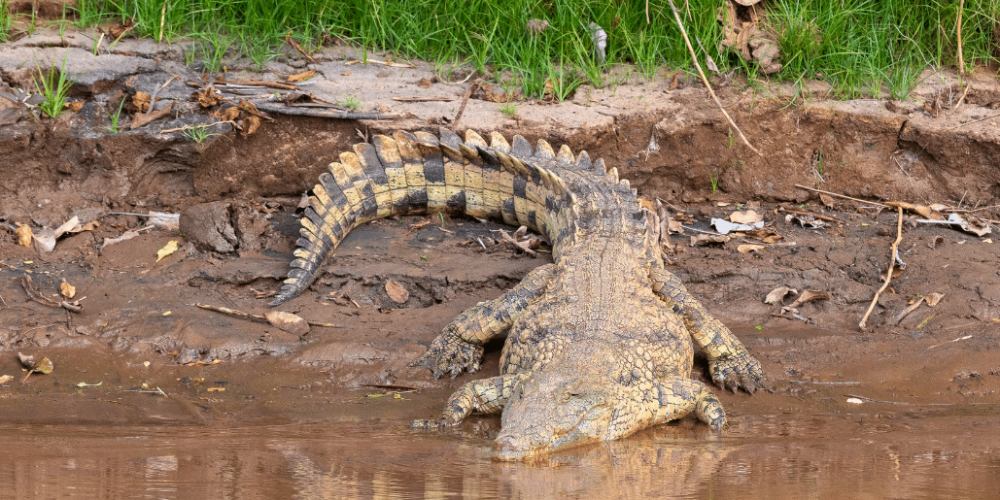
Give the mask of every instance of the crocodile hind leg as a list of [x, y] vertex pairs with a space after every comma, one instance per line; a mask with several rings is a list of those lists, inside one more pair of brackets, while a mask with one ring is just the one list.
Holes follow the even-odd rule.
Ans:
[[435, 379], [448, 372], [453, 379], [464, 370], [473, 373], [478, 371], [483, 354], [483, 346], [492, 339], [506, 332], [529, 305], [543, 293], [556, 269], [555, 264], [548, 264], [533, 270], [515, 287], [496, 299], [480, 303], [457, 316], [435, 339], [423, 356], [411, 364], [411, 366], [423, 366], [432, 370]]
[[767, 389], [764, 372], [758, 360], [752, 357], [745, 347], [725, 325], [710, 315], [696, 299], [689, 294], [679, 278], [666, 270], [654, 269], [651, 274], [654, 283], [653, 290], [680, 316], [695, 342], [706, 354], [709, 360], [710, 370], [714, 383], [720, 387], [729, 389], [735, 392], [739, 387], [751, 394], [758, 389]]
[[504, 407], [511, 396], [514, 388], [524, 375], [513, 374], [493, 377], [486, 379], [472, 381], [465, 384], [451, 396], [446, 404], [441, 418], [437, 420], [416, 420], [410, 425], [414, 428], [427, 428], [453, 426], [459, 424], [471, 413], [476, 413], [489, 415], [501, 413]]

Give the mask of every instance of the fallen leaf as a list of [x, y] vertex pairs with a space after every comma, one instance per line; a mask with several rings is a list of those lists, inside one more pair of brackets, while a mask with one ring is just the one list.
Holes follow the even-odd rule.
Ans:
[[259, 128], [261, 124], [261, 119], [256, 116], [247, 116], [242, 120], [242, 124], [243, 130], [240, 132], [241, 136], [246, 137], [256, 132]]
[[766, 247], [762, 245], [747, 244], [743, 244], [738, 246], [737, 250], [741, 253], [759, 252], [761, 250], [765, 249]]
[[6, 384], [14, 379], [14, 377], [10, 375], [3, 375], [1, 376], [0, 377], [0, 385]]
[[132, 121], [130, 128], [134, 130], [156, 120], [169, 116], [172, 112], [174, 103], [172, 102], [164, 108], [146, 113], [140, 113], [135, 115]]
[[729, 236], [722, 235], [700, 234], [699, 235], [691, 237], [691, 246], [701, 246], [718, 243], [724, 243], [730, 240]]
[[211, 388], [207, 388], [207, 392], [225, 392], [226, 388], [224, 387], [209, 387]]
[[858, 404], [859, 405], [864, 403], [861, 399], [851, 397], [853, 398], [849, 398], [845, 401], [848, 403], [854, 404]]
[[944, 217], [929, 206], [917, 205], [905, 202], [898, 202], [890, 201], [885, 203], [888, 206], [895, 208], [903, 208], [904, 210], [908, 210], [917, 214], [927, 219], [936, 220], [944, 220]]
[[132, 98], [132, 104], [137, 108], [140, 113], [146, 113], [149, 109], [151, 102], [151, 97], [148, 93], [137, 91], [135, 95]]
[[833, 208], [834, 206], [834, 202], [832, 198], [828, 195], [824, 194], [820, 194], [820, 199], [823, 205], [829, 208]]
[[265, 317], [270, 324], [286, 332], [301, 336], [306, 334], [310, 331], [310, 327], [307, 321], [301, 317], [291, 313], [280, 311], [271, 311], [264, 314]]
[[944, 296], [946, 294], [940, 293], [930, 293], [924, 297], [926, 302], [928, 306], [933, 307], [937, 305]]
[[764, 243], [773, 244], [784, 238], [772, 229], [768, 228], [761, 228], [745, 232], [746, 236], [763, 241]]
[[829, 294], [825, 291], [813, 290], [803, 290], [802, 294], [791, 304], [791, 307], [795, 307], [810, 302], [821, 300], [826, 300], [830, 298]]
[[103, 383], [103, 381], [95, 384], [93, 384], [87, 383], [82, 381], [75, 385], [80, 388], [91, 387], [100, 387]]
[[64, 104], [66, 108], [75, 113], [81, 110], [85, 103], [84, 101], [71, 101], [73, 102], [68, 102]]
[[213, 87], [209, 87], [202, 91], [197, 91], [191, 94], [190, 99], [192, 101], [197, 101], [201, 107], [206, 108], [214, 107], [216, 105], [221, 101], [222, 97]]
[[156, 262], [158, 262], [164, 258], [172, 254], [178, 250], [178, 244], [177, 240], [172, 240], [163, 247], [157, 251], [157, 258]]
[[60, 292], [65, 298], [71, 299], [75, 296], [76, 292], [76, 288], [72, 285], [64, 280], [60, 285]]
[[392, 300], [398, 304], [403, 304], [409, 299], [409, 292], [404, 286], [395, 280], [390, 279], [385, 282], [385, 289], [387, 294], [390, 298]]
[[240, 115], [240, 108], [236, 106], [232, 106], [227, 108], [219, 114], [220, 121], [234, 121], [238, 119]]
[[18, 238], [18, 244], [25, 247], [29, 247], [31, 244], [33, 235], [32, 230], [28, 225], [23, 224], [19, 224], [17, 229], [15, 232]]
[[784, 286], [776, 288], [769, 293], [764, 300], [764, 303], [770, 304], [781, 303], [786, 295], [792, 294], [796, 294], [797, 290]]
[[724, 220], [725, 219], [712, 218], [709, 223], [715, 227], [718, 232], [722, 234], [727, 234], [736, 231], [750, 231], [762, 228], [764, 224], [763, 221], [759, 221], [752, 223], [736, 223]]
[[309, 79], [316, 75], [316, 70], [309, 70], [307, 71], [291, 75], [286, 78], [286, 81], [292, 83], [304, 81]]

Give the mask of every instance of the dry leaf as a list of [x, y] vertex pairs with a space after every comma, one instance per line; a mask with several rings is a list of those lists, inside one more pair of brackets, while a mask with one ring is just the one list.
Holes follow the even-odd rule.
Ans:
[[291, 313], [280, 311], [271, 311], [264, 314], [265, 317], [270, 324], [286, 332], [301, 336], [309, 333], [310, 327], [307, 321], [301, 317]]
[[172, 102], [164, 108], [147, 113], [141, 113], [134, 116], [130, 127], [133, 130], [143, 126], [153, 121], [169, 116], [172, 112], [174, 103]]
[[178, 244], [177, 240], [172, 240], [163, 247], [157, 251], [157, 258], [156, 262], [158, 262], [164, 258], [172, 254], [178, 250]]
[[137, 108], [140, 113], [145, 113], [149, 110], [151, 103], [151, 96], [145, 92], [137, 91], [135, 95], [132, 98], [132, 104]]
[[737, 247], [738, 252], [743, 253], [758, 252], [766, 248], [766, 247], [762, 245], [746, 244], [742, 244]]
[[700, 246], [718, 243], [726, 243], [731, 237], [723, 235], [699, 234], [699, 235], [691, 237], [691, 246]]
[[233, 106], [226, 109], [220, 113], [219, 117], [221, 121], [234, 121], [238, 119], [240, 115], [240, 111], [237, 106]]
[[768, 244], [772, 244], [780, 241], [784, 237], [769, 228], [761, 228], [745, 232], [746, 236], [760, 240]]
[[200, 360], [189, 362], [184, 364], [184, 366], [195, 367], [200, 367], [209, 366], [221, 363], [223, 361], [220, 359], [214, 359], [208, 362]]
[[832, 198], [828, 195], [824, 194], [820, 194], [820, 199], [823, 205], [827, 207], [828, 208], [834, 208], [834, 202]]
[[829, 294], [825, 291], [809, 290], [804, 290], [800, 296], [791, 304], [791, 307], [795, 307], [809, 302], [821, 300], [826, 300], [830, 298]]
[[743, 212], [738, 211], [731, 214], [729, 218], [733, 223], [748, 224], [755, 224], [762, 221], [763, 219], [762, 215], [752, 210], [748, 210]]
[[242, 120], [243, 130], [239, 133], [244, 137], [248, 136], [256, 132], [259, 128], [261, 124], [261, 119], [256, 116], [248, 116]]
[[225, 392], [226, 388], [224, 387], [211, 387], [206, 389], [209, 392]]
[[75, 101], [71, 102], [68, 102], [64, 104], [66, 108], [75, 113], [81, 110], [85, 103], [84, 101]]
[[31, 245], [33, 234], [30, 226], [23, 224], [19, 224], [17, 229], [15, 232], [18, 238], [18, 244], [22, 246], [27, 247]]
[[930, 207], [921, 205], [917, 205], [905, 202], [895, 202], [892, 201], [884, 203], [888, 206], [896, 208], [902, 208], [918, 214], [926, 219], [937, 220], [944, 220], [945, 218]]
[[386, 281], [385, 288], [387, 295], [395, 302], [399, 304], [405, 303], [409, 299], [409, 294], [406, 288], [395, 280], [390, 279]]
[[291, 75], [286, 78], [286, 81], [291, 83], [300, 82], [311, 78], [317, 74], [316, 70], [309, 70], [307, 71]]
[[946, 294], [938, 293], [930, 293], [924, 297], [927, 304], [932, 307], [936, 306], [944, 296]]
[[0, 376], [0, 385], [6, 384], [13, 380], [14, 378], [13, 376], [4, 374], [6, 375], [4, 375]]
[[65, 297], [69, 299], [73, 299], [76, 293], [76, 288], [72, 285], [64, 280], [60, 285], [60, 293]]
[[206, 108], [214, 107], [216, 105], [221, 101], [222, 96], [213, 87], [209, 87], [202, 91], [197, 91], [191, 94], [190, 100], [198, 102], [201, 107]]
[[797, 290], [784, 286], [776, 288], [769, 293], [764, 300], [765, 303], [770, 304], [781, 303], [786, 295], [793, 294], [797, 293]]

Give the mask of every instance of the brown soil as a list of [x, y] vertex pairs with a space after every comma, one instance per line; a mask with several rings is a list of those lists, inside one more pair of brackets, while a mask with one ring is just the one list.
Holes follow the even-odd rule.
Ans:
[[[461, 218], [413, 217], [375, 222], [351, 233], [311, 290], [280, 308], [336, 327], [315, 327], [304, 336], [194, 307], [197, 302], [260, 313], [286, 271], [296, 232], [295, 206], [322, 169], [361, 134], [435, 128], [449, 120], [457, 103], [400, 104], [387, 99], [389, 94], [419, 95], [418, 81], [429, 69], [392, 71], [380, 89], [367, 84], [380, 68], [348, 67], [330, 55], [323, 64], [331, 78], [316, 84], [335, 99], [343, 88], [408, 117], [397, 121], [345, 121], [277, 116], [247, 139], [230, 132], [200, 145], [154, 131], [114, 135], [102, 131], [102, 107], [125, 78], [98, 93], [79, 92], [88, 104], [58, 120], [26, 121], [0, 128], [0, 222], [55, 227], [73, 215], [103, 223], [98, 229], [63, 238], [51, 254], [16, 245], [14, 233], [0, 230], [0, 373], [15, 376], [0, 389], [0, 421], [11, 423], [278, 423], [294, 421], [374, 421], [390, 426], [433, 415], [459, 383], [496, 374], [500, 344], [490, 346], [482, 373], [436, 382], [426, 370], [407, 366], [457, 313], [512, 286], [548, 257], [529, 258], [502, 244], [491, 245], [496, 226]], [[1000, 276], [996, 234], [979, 237], [944, 226], [920, 225], [907, 214], [899, 254], [907, 266], [880, 300], [864, 333], [857, 327], [887, 267], [897, 219], [894, 211], [860, 210], [866, 205], [837, 199], [830, 208], [796, 183], [870, 199], [944, 203], [970, 210], [997, 205], [1000, 194], [1000, 132], [994, 110], [997, 82], [983, 77], [960, 109], [926, 112], [917, 104], [873, 101], [788, 103], [782, 87], [754, 91], [732, 84], [722, 90], [729, 108], [763, 158], [741, 145], [699, 85], [668, 91], [665, 81], [578, 91], [572, 103], [523, 103], [516, 120], [501, 116], [494, 103], [472, 99], [459, 128], [494, 129], [570, 145], [604, 158], [647, 197], [657, 197], [693, 217], [698, 230], [742, 204], [759, 203], [769, 226], [785, 238], [757, 253], [739, 253], [740, 237], [722, 245], [690, 247], [688, 235], [674, 235], [670, 266], [712, 313], [728, 324], [764, 364], [774, 394], [720, 394], [735, 426], [774, 414], [876, 415], [890, 425], [896, 418], [947, 416], [964, 411], [996, 415], [1000, 386]], [[243, 207], [276, 207], [257, 248], [226, 255], [195, 250], [175, 231], [152, 231], [100, 251], [102, 241], [142, 224], [140, 218], [110, 212], [182, 211], [198, 203], [226, 200]], [[829, 292], [831, 298], [797, 308], [807, 322], [780, 314], [781, 306], [762, 303], [768, 292], [780, 286]], [[76, 287], [84, 309], [77, 314], [31, 301], [21, 286], [26, 275], [45, 296], [55, 296], [63, 279]], [[841, 220], [822, 229], [807, 229], [785, 219], [787, 209], [811, 211]], [[51, 358], [53, 374], [24, 376], [16, 352]], [[945, 296], [934, 308], [923, 305], [897, 323], [892, 319], [917, 298], [935, 292]], [[364, 395], [414, 388], [405, 406]], [[394, 304], [384, 290], [391, 278], [410, 292], [405, 304]], [[442, 83], [426, 93], [461, 96], [466, 85]], [[177, 239], [183, 249], [156, 263], [156, 250]], [[846, 402], [848, 394], [909, 405]], [[947, 82], [918, 89], [925, 96], [940, 95]], [[974, 212], [982, 219], [1000, 219], [996, 208]], [[705, 359], [697, 359], [697, 375], [704, 378]], [[710, 178], [718, 175], [718, 191], [712, 192]], [[19, 75], [0, 71], [8, 83]], [[103, 385], [79, 389], [79, 382]]]

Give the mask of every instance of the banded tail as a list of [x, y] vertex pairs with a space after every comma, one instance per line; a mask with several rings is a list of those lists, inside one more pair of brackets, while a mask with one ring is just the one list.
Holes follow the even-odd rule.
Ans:
[[[557, 153], [542, 139], [534, 149], [521, 135], [514, 136], [512, 146], [497, 132], [492, 133], [490, 146], [475, 131], [467, 130], [464, 143], [454, 132], [442, 128], [439, 138], [431, 133], [398, 131], [391, 137], [376, 134], [371, 143], [356, 144], [351, 152], [345, 152], [320, 176], [301, 221], [302, 226], [288, 277], [270, 305], [278, 305], [298, 295], [315, 279], [322, 264], [352, 229], [369, 221], [394, 215], [442, 212], [463, 213], [480, 218], [488, 218], [514, 226], [525, 225], [546, 235], [552, 243], [555, 255], [567, 238], [574, 238], [577, 230], [577, 200], [563, 179], [551, 169], [556, 168], [604, 172], [604, 161], [592, 162], [585, 151], [576, 156], [564, 145]], [[617, 172], [608, 172], [609, 176], [617, 178]]]

